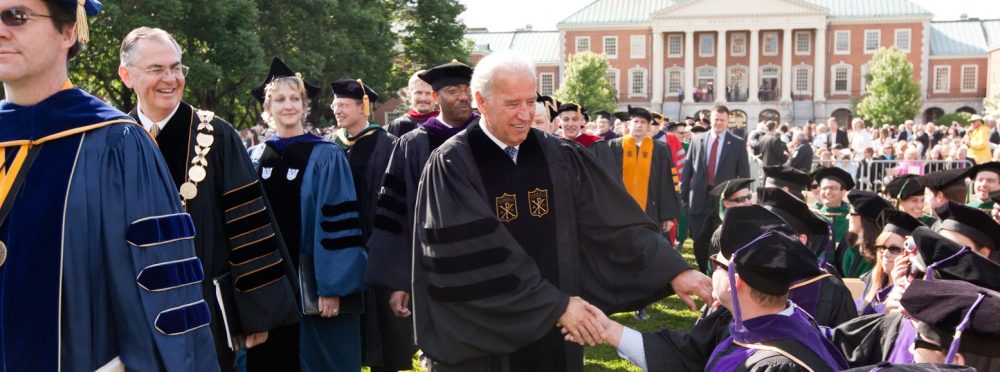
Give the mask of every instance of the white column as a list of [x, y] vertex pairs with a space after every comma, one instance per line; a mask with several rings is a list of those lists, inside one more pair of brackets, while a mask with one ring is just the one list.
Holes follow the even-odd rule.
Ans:
[[684, 54], [684, 91], [685, 95], [683, 103], [694, 103], [693, 94], [695, 90], [694, 81], [694, 55], [695, 51], [694, 44], [694, 31], [685, 31]]
[[748, 51], [749, 55], [749, 64], [748, 79], [749, 83], [748, 88], [748, 92], [749, 96], [748, 101], [752, 103], [758, 103], [759, 101], [758, 93], [759, 87], [759, 57], [760, 53], [759, 46], [759, 29], [750, 29], [750, 42]]
[[785, 28], [782, 35], [783, 43], [781, 74], [781, 102], [791, 102], [791, 81], [792, 59], [792, 53], [793, 33], [791, 28]]
[[727, 81], [726, 60], [728, 50], [727, 47], [727, 30], [718, 30], [717, 45], [718, 46], [716, 55], [717, 59], [716, 80], [714, 88], [715, 102], [723, 103], [726, 102], [726, 85]]
[[813, 70], [814, 88], [813, 101], [825, 101], [825, 80], [827, 68], [826, 67], [826, 24], [817, 26], [816, 32], [816, 39], [814, 51], [815, 59]]
[[664, 58], [663, 33], [658, 30], [653, 30], [653, 49], [652, 74], [653, 80], [652, 85], [653, 87], [652, 92], [653, 96], [651, 101], [653, 109], [661, 112], [664, 93]]

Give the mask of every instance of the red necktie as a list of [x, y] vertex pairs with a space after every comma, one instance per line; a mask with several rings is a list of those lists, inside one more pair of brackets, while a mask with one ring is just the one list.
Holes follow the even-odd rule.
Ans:
[[707, 184], [713, 187], [714, 183], [715, 171], [717, 160], [717, 154], [719, 139], [717, 135], [713, 140], [710, 152], [707, 168]]

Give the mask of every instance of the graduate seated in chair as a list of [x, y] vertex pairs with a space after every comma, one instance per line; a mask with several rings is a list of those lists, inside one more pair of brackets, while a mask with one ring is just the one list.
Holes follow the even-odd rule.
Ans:
[[[714, 323], [713, 327], [703, 327], [701, 321], [690, 334], [682, 334], [665, 329], [652, 333], [639, 333], [603, 316], [598, 316], [604, 328], [604, 342], [616, 347], [621, 355], [648, 371], [691, 370], [732, 371], [736, 370], [833, 371], [847, 368], [847, 361], [823, 335], [812, 318], [787, 299], [789, 290], [794, 283], [820, 274], [816, 257], [803, 246], [780, 217], [758, 205], [730, 208], [723, 224], [721, 253], [712, 256], [712, 262], [716, 269], [713, 273], [713, 294], [715, 302], [735, 314], [728, 324]], [[720, 341], [720, 326], [728, 328], [728, 335]], [[712, 350], [706, 359], [705, 350]], [[575, 338], [567, 334], [568, 342]], [[591, 306], [589, 311], [599, 311]]]

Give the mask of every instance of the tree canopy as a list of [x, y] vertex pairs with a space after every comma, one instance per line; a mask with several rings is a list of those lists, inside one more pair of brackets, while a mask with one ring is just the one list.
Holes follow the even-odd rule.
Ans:
[[920, 84], [914, 80], [913, 67], [907, 59], [907, 55], [896, 48], [880, 48], [868, 63], [868, 72], [864, 78], [869, 82], [867, 86], [867, 94], [858, 106], [858, 113], [870, 123], [874, 125], [889, 124], [898, 124], [913, 118], [919, 112], [921, 105]]
[[561, 102], [571, 102], [579, 104], [590, 112], [601, 110], [614, 112], [616, 108], [617, 92], [607, 78], [607, 72], [609, 65], [606, 56], [588, 52], [583, 52], [570, 56], [566, 64], [565, 78], [556, 94], [557, 99]]

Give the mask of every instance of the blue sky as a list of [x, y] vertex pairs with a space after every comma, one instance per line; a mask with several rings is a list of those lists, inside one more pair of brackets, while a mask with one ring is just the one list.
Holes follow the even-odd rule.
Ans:
[[[595, 0], [459, 0], [468, 8], [460, 17], [468, 27], [485, 27], [492, 31], [508, 31], [532, 25], [534, 30], [555, 30], [556, 23]], [[1000, 1], [994, 0], [910, 0], [935, 14], [935, 20], [957, 20], [963, 12], [970, 17], [1000, 19]]]

